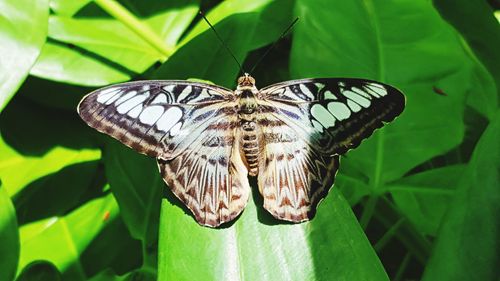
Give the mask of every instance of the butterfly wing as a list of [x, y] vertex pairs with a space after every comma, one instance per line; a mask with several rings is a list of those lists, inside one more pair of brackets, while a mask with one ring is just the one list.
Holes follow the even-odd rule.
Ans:
[[90, 126], [101, 132], [106, 133], [139, 152], [151, 156], [164, 159], [171, 159], [190, 145], [197, 138], [193, 138], [207, 129], [214, 118], [223, 119], [232, 114], [237, 114], [230, 108], [228, 112], [225, 105], [231, 102], [233, 93], [229, 90], [219, 87], [206, 84], [183, 81], [139, 81], [119, 84], [97, 90], [84, 97], [78, 106], [78, 112], [82, 119]]
[[158, 158], [158, 162], [161, 174], [173, 192], [193, 213], [199, 224], [215, 227], [236, 217], [245, 207], [250, 189], [247, 178], [247, 170], [241, 162], [235, 139], [237, 120], [236, 103], [232, 92], [223, 88], [206, 84], [183, 81], [141, 81], [115, 85], [95, 91], [84, 97], [78, 107], [78, 111], [83, 120], [92, 127], [113, 137], [141, 153]]
[[391, 121], [402, 112], [405, 102], [403, 94], [391, 86], [369, 80], [349, 79], [309, 79], [290, 81], [270, 86], [260, 91], [260, 107], [262, 111], [259, 122], [263, 131], [265, 147], [265, 158], [261, 161], [259, 169], [259, 189], [264, 198], [264, 207], [277, 218], [297, 222], [312, 218], [319, 203], [332, 186], [339, 163], [339, 155], [358, 146], [363, 139], [371, 135], [375, 129], [382, 127], [384, 122]]

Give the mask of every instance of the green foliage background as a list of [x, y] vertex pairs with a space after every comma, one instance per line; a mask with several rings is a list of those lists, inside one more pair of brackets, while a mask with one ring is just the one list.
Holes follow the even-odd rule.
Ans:
[[[500, 85], [500, 27], [493, 13], [495, 4], [477, 0], [392, 1], [290, 0], [169, 1], [109, 0], [0, 0], [0, 280], [385, 280], [498, 280], [500, 266], [500, 164], [498, 100]], [[197, 13], [202, 8], [237, 57], [248, 69], [296, 16], [300, 22], [253, 73], [259, 87], [283, 80], [311, 77], [358, 77], [378, 80], [396, 86], [407, 95], [407, 107], [401, 116], [344, 157], [335, 187], [319, 207], [317, 217], [308, 223], [288, 224], [275, 221], [263, 210], [261, 198], [255, 193], [243, 215], [234, 223], [217, 230], [200, 227], [162, 183], [154, 160], [138, 154], [86, 127], [75, 112], [80, 97], [98, 87], [129, 80], [148, 79], [202, 79], [233, 88], [239, 69]]]

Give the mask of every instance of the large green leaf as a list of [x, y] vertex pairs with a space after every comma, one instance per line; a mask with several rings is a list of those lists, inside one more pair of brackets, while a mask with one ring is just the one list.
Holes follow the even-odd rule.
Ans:
[[0, 137], [0, 179], [11, 197], [17, 194], [30, 183], [40, 178], [54, 173], [67, 166], [99, 159], [100, 151], [94, 148], [89, 140], [89, 132], [81, 122], [76, 119], [76, 114], [56, 110], [48, 111], [43, 108], [16, 98], [5, 110], [0, 117], [1, 132]]
[[159, 244], [159, 263], [158, 272], [160, 280], [333, 280], [388, 280], [384, 270], [346, 202], [335, 188], [319, 207], [317, 215], [312, 221], [300, 224], [290, 224], [276, 221], [262, 208], [262, 200], [255, 196], [260, 203], [256, 205], [251, 199], [243, 213], [235, 223], [220, 229], [211, 229], [200, 226], [178, 206], [179, 201], [171, 200], [175, 205], [166, 200], [163, 201], [162, 208]]
[[500, 25], [494, 16], [492, 7], [485, 1], [476, 1], [460, 0], [456, 1], [444, 0], [433, 0], [434, 5], [443, 17], [459, 31], [477, 56], [486, 67], [491, 74], [495, 81], [497, 89], [497, 96], [493, 96], [491, 102], [498, 107], [498, 98], [500, 95], [500, 55], [498, 51], [500, 48]]
[[402, 212], [417, 228], [422, 234], [435, 236], [441, 223], [450, 201], [454, 193], [460, 177], [464, 169], [464, 165], [452, 165], [444, 167], [430, 170], [403, 178], [390, 184], [386, 187], [386, 191], [390, 192], [396, 204]]
[[[163, 181], [159, 175], [155, 161], [132, 150], [115, 141], [110, 140], [106, 147], [104, 155], [104, 161], [106, 168], [106, 174], [109, 180], [111, 188], [115, 196], [120, 207], [121, 214], [125, 222], [133, 237], [142, 241], [147, 266], [156, 265], [156, 251], [155, 246], [157, 242], [160, 204], [162, 191], [164, 187]], [[149, 260], [153, 255], [154, 259]]]
[[41, 259], [52, 262], [69, 280], [85, 280], [85, 273], [79, 258], [82, 253], [85, 249], [109, 221], [116, 217], [118, 213], [118, 207], [112, 195], [107, 196], [93, 200], [63, 217], [55, 217], [38, 221], [20, 227], [21, 255], [19, 264], [21, 268], [33, 261]]
[[67, 16], [72, 16], [89, 3], [93, 1], [91, 0], [51, 0], [50, 3], [50, 8], [56, 13], [60, 15]]
[[43, 47], [41, 53], [32, 69], [31, 68], [30, 74], [38, 77], [66, 83], [87, 86], [100, 86], [131, 80], [130, 72], [121, 71], [98, 59], [89, 55], [88, 53], [70, 48], [62, 44], [47, 42]]
[[439, 232], [433, 252], [425, 271], [423, 280], [497, 280], [500, 275], [500, 244], [499, 240], [500, 234], [500, 204], [500, 191], [499, 187], [500, 177], [500, 148], [498, 140], [500, 139], [500, 111], [497, 111], [496, 115], [482, 136], [474, 151], [472, 158], [461, 178], [458, 191], [450, 205], [449, 211]]
[[61, 274], [54, 264], [46, 261], [34, 261], [26, 266], [20, 274], [16, 280], [17, 281], [58, 281], [62, 280]]
[[[207, 30], [192, 39], [181, 48], [164, 64], [158, 70], [152, 78], [167, 79], [173, 79], [202, 78], [226, 87], [230, 87], [235, 84], [237, 76], [240, 71], [228, 52], [217, 38], [212, 30]], [[293, 2], [280, 0], [255, 7], [255, 11], [244, 13], [237, 13], [225, 18], [218, 23], [215, 28], [223, 40], [233, 52], [238, 61], [242, 62], [250, 51], [271, 43], [277, 39], [284, 28], [292, 22], [291, 10]], [[221, 16], [217, 16], [219, 9], [215, 8], [211, 14], [216, 18], [225, 16], [225, 9], [220, 10]], [[205, 21], [197, 24], [204, 24], [208, 26]], [[193, 65], [198, 66], [193, 69]]]
[[29, 70], [34, 63], [40, 52], [40, 48], [45, 41], [47, 33], [47, 20], [49, 12], [48, 0], [33, 1], [29, 0], [21, 0], [17, 1], [4, 1], [0, 2], [0, 60], [2, 63], [0, 65], [0, 113], [15, 93], [28, 74]]
[[[369, 1], [328, 1], [298, 1], [296, 11], [303, 21], [295, 28], [291, 60], [292, 76], [297, 78], [308, 77], [343, 77], [348, 76], [369, 78], [395, 85], [407, 94], [407, 106], [401, 117], [385, 128], [376, 132], [371, 138], [363, 142], [360, 147], [349, 153], [344, 162], [353, 162], [349, 165], [364, 174], [367, 182], [375, 192], [380, 192], [385, 182], [399, 178], [415, 166], [458, 145], [463, 138], [464, 130], [462, 119], [465, 93], [471, 86], [472, 74], [470, 62], [454, 32], [439, 16], [430, 3], [423, 1], [387, 1], [383, 2]], [[433, 90], [434, 86], [445, 90], [448, 96], [437, 95]], [[333, 4], [336, 9], [329, 9]]]
[[19, 234], [15, 210], [11, 201], [5, 189], [0, 182], [0, 280], [12, 280], [15, 276], [19, 255]]
[[73, 44], [121, 65], [133, 71], [138, 73], [142, 72], [163, 56], [160, 53], [136, 34], [119, 21], [112, 19], [77, 19], [58, 16], [51, 16], [49, 20], [49, 37], [56, 40]]

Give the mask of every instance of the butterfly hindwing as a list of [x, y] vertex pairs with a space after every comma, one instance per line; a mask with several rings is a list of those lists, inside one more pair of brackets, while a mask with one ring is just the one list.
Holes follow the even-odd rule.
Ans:
[[231, 116], [228, 120], [216, 122], [193, 142], [192, 146], [186, 149], [172, 160], [158, 160], [160, 171], [163, 177], [173, 192], [193, 213], [196, 220], [203, 225], [213, 227], [232, 220], [242, 212], [249, 198], [250, 190], [247, 175], [247, 168], [243, 164], [238, 143], [238, 135], [235, 129], [237, 121], [236, 116]]
[[79, 114], [88, 125], [117, 139], [126, 145], [144, 154], [165, 159], [173, 158], [190, 144], [189, 140], [185, 141], [188, 136], [192, 137], [203, 132], [214, 118], [220, 118], [221, 111], [228, 108], [226, 98], [233, 93], [225, 88], [205, 84], [183, 81], [138, 81], [115, 85], [97, 90], [84, 97], [78, 107]]
[[331, 156], [323, 155], [310, 146], [305, 140], [299, 137], [293, 129], [272, 115], [262, 114], [260, 121], [263, 138], [265, 144], [259, 167], [258, 181], [259, 189], [264, 199], [264, 208], [277, 218], [294, 222], [299, 222], [311, 219], [314, 215], [318, 204], [326, 195], [333, 184], [334, 179], [339, 163], [339, 156]]
[[390, 122], [403, 111], [405, 103], [405, 97], [400, 91], [391, 86], [376, 81], [348, 78], [322, 78], [289, 81], [272, 85], [261, 90], [261, 94], [266, 102], [281, 119], [294, 129], [301, 136], [324, 153], [330, 155], [338, 155], [358, 146], [362, 140], [370, 136], [374, 130], [383, 126], [384, 122]]

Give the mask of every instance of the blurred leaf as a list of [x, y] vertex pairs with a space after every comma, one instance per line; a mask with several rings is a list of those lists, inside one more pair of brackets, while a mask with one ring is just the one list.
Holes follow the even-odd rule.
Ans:
[[19, 257], [19, 235], [15, 209], [4, 187], [0, 183], [0, 280], [12, 280], [15, 275]]
[[498, 111], [481, 138], [475, 149], [471, 160], [461, 178], [457, 193], [450, 205], [449, 211], [439, 232], [432, 255], [426, 267], [423, 280], [496, 280], [500, 274], [499, 264], [500, 264], [499, 240], [500, 234], [500, 204], [500, 190], [498, 186], [500, 179], [500, 147], [498, 141], [500, 137], [500, 111]]
[[77, 114], [54, 110], [50, 111], [19, 98], [14, 100], [0, 116], [1, 133], [0, 138], [0, 178], [9, 194], [14, 196], [30, 183], [42, 177], [56, 172], [69, 165], [100, 159], [100, 150], [92, 149], [93, 145], [89, 136], [90, 130], [77, 118]]
[[58, 281], [62, 280], [61, 274], [56, 267], [52, 263], [45, 261], [34, 261], [26, 266], [16, 280], [17, 281]]
[[144, 270], [137, 270], [129, 273], [122, 276], [118, 276], [113, 272], [109, 270], [107, 271], [101, 272], [101, 273], [90, 279], [88, 280], [91, 281], [153, 281], [157, 280], [156, 275], [148, 271]]
[[274, 220], [262, 207], [262, 202], [255, 204], [251, 199], [242, 215], [233, 223], [224, 228], [214, 229], [199, 226], [192, 217], [185, 214], [181, 208], [164, 200], [162, 204], [162, 208], [159, 243], [159, 258], [158, 273], [161, 280], [331, 280], [333, 276], [337, 280], [388, 280], [385, 272], [348, 205], [337, 189], [333, 189], [320, 206], [316, 216], [312, 221], [299, 224], [290, 224]]
[[[214, 27], [217, 23], [230, 16], [241, 13], [259, 12], [265, 7], [273, 1], [267, 0], [228, 0], [221, 3], [205, 15]], [[186, 43], [190, 41], [197, 36], [206, 31], [210, 29], [207, 23], [202, 19], [200, 19], [190, 32], [184, 37], [179, 45], [182, 46]], [[293, 4], [289, 0], [289, 4]], [[283, 2], [282, 0], [277, 2]], [[277, 13], [276, 16], [280, 16]]]
[[[172, 55], [168, 61], [161, 66], [152, 77], [158, 79], [183, 79], [195, 77], [211, 81], [221, 86], [230, 87], [235, 84], [237, 75], [240, 71], [229, 53], [221, 44], [212, 30], [206, 30], [205, 32], [194, 38]], [[291, 21], [292, 1], [276, 1], [257, 12], [234, 14], [221, 21], [215, 28], [223, 40], [233, 52], [239, 62], [243, 61], [249, 51], [253, 50], [275, 41], [283, 30]], [[193, 64], [199, 67], [192, 68]], [[272, 17], [272, 22], [267, 20]]]
[[[376, 2], [335, 1], [335, 9], [330, 9], [333, 1], [297, 1], [297, 11], [302, 21], [295, 29], [292, 50], [291, 65], [293, 77], [343, 77], [348, 76], [369, 78], [392, 84], [402, 89], [407, 95], [407, 107], [400, 117], [382, 130], [378, 131], [358, 148], [350, 152], [344, 162], [348, 162], [368, 177], [370, 185], [375, 192], [379, 192], [384, 183], [398, 178], [417, 165], [458, 145], [463, 138], [464, 130], [462, 119], [466, 89], [471, 88], [471, 65], [453, 31], [446, 25], [428, 2], [408, 1]], [[448, 93], [447, 97], [436, 94], [432, 89], [436, 85]]]
[[59, 16], [51, 16], [49, 19], [49, 37], [56, 40], [73, 44], [119, 64], [137, 73], [141, 73], [162, 57], [158, 51], [148, 44], [140, 37], [120, 22], [113, 19], [89, 19], [85, 18], [79, 19], [68, 18]]
[[105, 197], [93, 200], [63, 217], [55, 217], [39, 221], [25, 225], [20, 228], [21, 248], [20, 268], [38, 259], [44, 259], [53, 263], [63, 274], [65, 280], [85, 280], [85, 274], [79, 259], [81, 254], [89, 244], [102, 229], [107, 224], [108, 220], [112, 220], [118, 213], [118, 207], [112, 195], [110, 194]]
[[[500, 95], [500, 54], [498, 51], [500, 48], [500, 26], [494, 16], [492, 8], [487, 1], [475, 1], [461, 0], [457, 1], [441, 0], [433, 0], [433, 3], [444, 19], [454, 26], [462, 35], [479, 59], [489, 71], [495, 80], [498, 95]], [[498, 96], [496, 96], [496, 99], [490, 102], [498, 106]]]
[[472, 82], [473, 87], [468, 91], [467, 104], [473, 108], [479, 113], [483, 115], [489, 119], [491, 119], [494, 115], [498, 106], [497, 103], [497, 88], [494, 80], [491, 74], [485, 68], [482, 64], [476, 62], [474, 69], [474, 74]]
[[435, 236], [442, 221], [444, 215], [449, 205], [450, 199], [454, 193], [460, 177], [464, 170], [464, 165], [452, 165], [441, 168], [433, 169], [409, 176], [396, 181], [390, 184], [386, 187], [386, 191], [390, 192], [395, 202], [399, 209], [417, 228], [422, 234], [427, 235]]
[[82, 8], [92, 1], [93, 0], [50, 0], [50, 8], [56, 13], [60, 15], [72, 17], [75, 14]]
[[2, 63], [0, 65], [0, 112], [2, 111], [24, 80], [40, 52], [41, 47], [45, 41], [47, 33], [47, 20], [49, 12], [48, 0], [33, 1], [29, 0], [21, 0], [17, 1], [2, 1], [0, 4], [0, 60]]
[[64, 167], [72, 164], [95, 160], [100, 158], [100, 150], [90, 149], [75, 150], [62, 147], [56, 147], [44, 154], [39, 156], [26, 156], [19, 153], [8, 144], [0, 137], [0, 178], [6, 189], [11, 196], [16, 194], [29, 183], [39, 178], [60, 170]]
[[[152, 256], [156, 257], [156, 246], [158, 234], [159, 214], [162, 191], [165, 187], [163, 181], [159, 175], [157, 165], [153, 159], [140, 154], [111, 139], [107, 144], [103, 157], [106, 168], [106, 174], [113, 192], [120, 207], [121, 214], [132, 236], [143, 241], [144, 254], [148, 254], [143, 258], [148, 259]], [[156, 261], [152, 261], [146, 260], [146, 263], [152, 263], [156, 266]], [[154, 251], [149, 254], [148, 251]]]
[[101, 86], [130, 80], [130, 73], [123, 72], [90, 55], [78, 50], [66, 47], [65, 45], [48, 42], [43, 46], [41, 53], [32, 69], [31, 68], [30, 74], [38, 77], [71, 84], [87, 86]]

